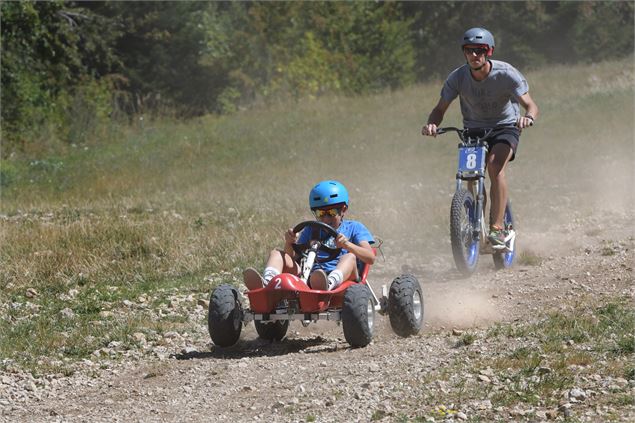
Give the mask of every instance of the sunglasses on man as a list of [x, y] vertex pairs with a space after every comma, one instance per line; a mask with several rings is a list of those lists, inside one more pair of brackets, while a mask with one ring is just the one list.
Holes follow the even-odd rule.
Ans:
[[464, 49], [463, 49], [466, 54], [471, 54], [473, 53], [479, 56], [488, 52], [488, 48], [480, 47], [464, 47]]
[[333, 208], [329, 209], [315, 209], [313, 212], [316, 217], [316, 218], [320, 218], [329, 215], [327, 216], [335, 217], [340, 215], [342, 210], [342, 208]]

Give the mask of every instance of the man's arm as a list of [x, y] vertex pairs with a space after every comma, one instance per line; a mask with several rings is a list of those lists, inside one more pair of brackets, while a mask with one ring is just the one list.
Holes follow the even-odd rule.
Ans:
[[428, 118], [427, 124], [422, 128], [422, 135], [436, 136], [437, 127], [442, 121], [445, 113], [451, 103], [440, 97], [439, 101], [430, 114]]
[[531, 125], [532, 125], [537, 118], [539, 113], [538, 107], [531, 97], [528, 92], [518, 98], [520, 104], [525, 110], [525, 115], [519, 118], [517, 125], [520, 129], [522, 129]]

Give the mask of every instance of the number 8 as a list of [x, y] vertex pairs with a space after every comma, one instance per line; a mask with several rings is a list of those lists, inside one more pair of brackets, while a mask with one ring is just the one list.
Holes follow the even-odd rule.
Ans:
[[472, 153], [467, 155], [467, 161], [466, 166], [468, 169], [472, 169], [476, 167], [476, 154]]

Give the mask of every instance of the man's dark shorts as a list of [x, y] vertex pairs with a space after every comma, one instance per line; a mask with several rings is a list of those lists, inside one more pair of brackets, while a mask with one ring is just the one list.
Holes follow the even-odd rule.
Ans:
[[491, 149], [495, 145], [499, 143], [505, 143], [509, 145], [512, 149], [513, 153], [510, 161], [513, 161], [515, 157], [519, 142], [520, 132], [519, 128], [513, 127], [506, 127], [504, 128], [496, 129], [489, 134], [488, 138], [488, 142]]

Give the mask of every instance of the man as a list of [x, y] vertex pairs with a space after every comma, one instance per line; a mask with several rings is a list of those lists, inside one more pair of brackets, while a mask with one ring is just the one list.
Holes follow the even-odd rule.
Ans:
[[[428, 136], [436, 136], [436, 132], [451, 102], [459, 95], [464, 128], [488, 128], [501, 127], [494, 130], [488, 139], [490, 147], [486, 163], [491, 183], [490, 192], [490, 230], [488, 238], [493, 247], [504, 247], [506, 235], [503, 220], [508, 194], [505, 170], [509, 161], [514, 160], [519, 142], [520, 130], [534, 124], [538, 115], [538, 108], [529, 94], [527, 82], [522, 74], [508, 63], [489, 59], [493, 54], [495, 43], [493, 35], [484, 28], [472, 28], [464, 33], [461, 45], [467, 63], [450, 73], [442, 88], [440, 100], [429, 115], [427, 123], [422, 129], [422, 134]], [[521, 116], [519, 104], [526, 110]]]

